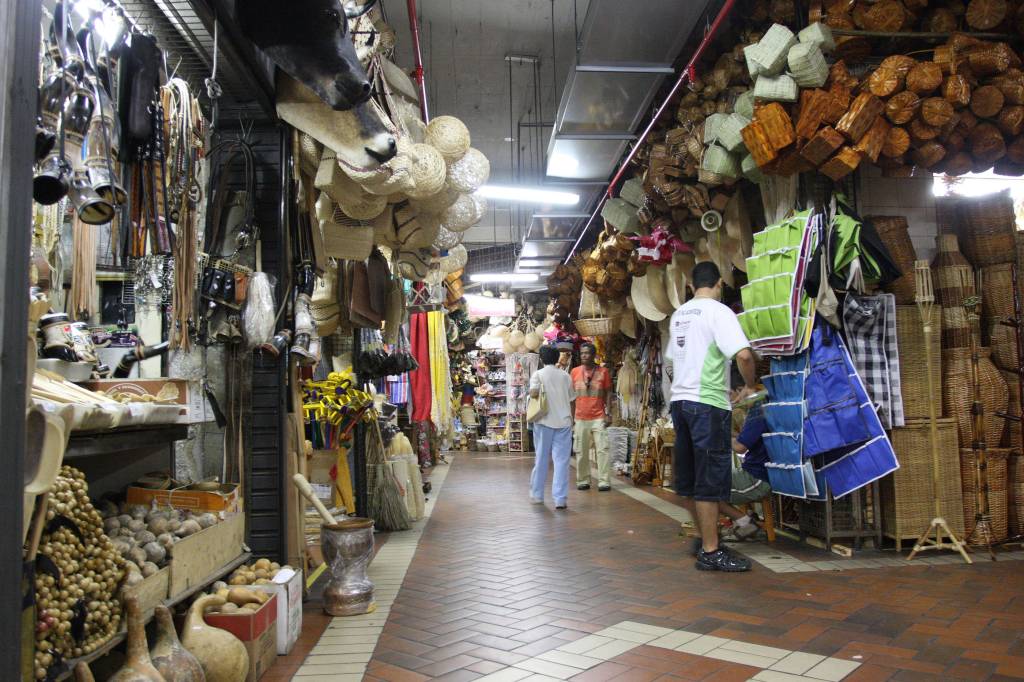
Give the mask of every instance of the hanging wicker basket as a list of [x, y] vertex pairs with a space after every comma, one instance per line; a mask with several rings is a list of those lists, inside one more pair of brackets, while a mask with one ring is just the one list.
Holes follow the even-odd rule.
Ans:
[[888, 286], [888, 290], [895, 295], [897, 304], [906, 305], [914, 303], [916, 291], [914, 265], [917, 256], [909, 234], [907, 220], [902, 216], [872, 216], [870, 218], [883, 243], [887, 247], [902, 275]]
[[577, 330], [581, 335], [590, 337], [603, 336], [617, 332], [618, 322], [616, 318], [606, 316], [599, 298], [595, 293], [584, 286], [581, 298], [579, 318], [575, 323]]
[[987, 196], [963, 200], [959, 206], [958, 232], [960, 236], [961, 247], [968, 260], [976, 267], [1013, 262], [1015, 255], [1015, 218], [1012, 199], [1007, 189]]

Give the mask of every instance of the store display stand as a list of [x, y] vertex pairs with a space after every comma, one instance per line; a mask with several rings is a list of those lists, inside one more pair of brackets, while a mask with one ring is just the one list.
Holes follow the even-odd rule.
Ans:
[[[932, 463], [932, 488], [935, 507], [935, 515], [916, 543], [907, 560], [913, 560], [918, 553], [927, 550], [952, 549], [960, 553], [964, 560], [969, 564], [973, 563], [964, 546], [950, 528], [942, 513], [939, 490], [940, 486], [939, 477], [940, 464], [936, 406], [934, 400], [929, 400], [929, 414]], [[930, 267], [926, 260], [917, 260], [915, 264], [916, 290], [916, 304], [922, 321], [926, 356], [926, 368], [929, 395], [934, 396], [935, 390], [932, 369], [934, 360], [932, 356], [931, 340], [934, 329], [935, 312], [934, 305], [935, 298]]]
[[986, 457], [987, 447], [985, 432], [984, 407], [981, 397], [979, 366], [979, 343], [975, 330], [980, 330], [978, 309], [981, 303], [981, 296], [973, 296], [965, 299], [963, 306], [967, 311], [971, 329], [971, 365], [973, 400], [972, 405], [973, 449], [975, 464], [975, 524], [965, 540], [968, 545], [973, 537], [978, 540], [977, 544], [987, 548], [990, 559], [995, 561], [996, 557], [993, 548], [993, 536], [988, 489], [989, 482]]

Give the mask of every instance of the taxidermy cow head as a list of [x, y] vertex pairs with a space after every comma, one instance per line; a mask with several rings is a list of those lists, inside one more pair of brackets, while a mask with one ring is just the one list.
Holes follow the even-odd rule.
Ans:
[[237, 0], [235, 5], [241, 27], [246, 35], [281, 69], [314, 91], [322, 101], [335, 110], [347, 110], [368, 100], [371, 90], [371, 84], [364, 68], [357, 57], [354, 45], [348, 33], [348, 20], [364, 14], [377, 0]]

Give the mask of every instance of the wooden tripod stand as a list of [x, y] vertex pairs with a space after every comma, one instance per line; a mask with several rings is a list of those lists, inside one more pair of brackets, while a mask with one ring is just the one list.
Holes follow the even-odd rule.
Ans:
[[[920, 536], [908, 557], [908, 561], [913, 560], [918, 553], [927, 550], [941, 550], [948, 549], [957, 550], [968, 564], [973, 563], [965, 548], [965, 544], [957, 538], [942, 515], [939, 487], [939, 468], [940, 464], [936, 407], [933, 399], [929, 403], [930, 434], [932, 461], [932, 480], [935, 515], [928, 526]], [[933, 364], [931, 340], [935, 330], [934, 322], [935, 314], [932, 278], [928, 260], [915, 260], [916, 304], [922, 321], [926, 356], [926, 368], [929, 395], [934, 397], [935, 391], [932, 369]]]
[[972, 537], [976, 540], [975, 544], [986, 546], [991, 560], [995, 561], [996, 557], [993, 548], [993, 532], [991, 519], [989, 493], [989, 480], [987, 466], [987, 447], [985, 431], [984, 406], [981, 397], [979, 366], [979, 342], [975, 332], [976, 326], [980, 330], [978, 309], [982, 299], [978, 296], [973, 296], [966, 299], [963, 304], [968, 313], [971, 329], [972, 384], [973, 392], [972, 415], [972, 428], [973, 432], [972, 449], [974, 457], [975, 488], [975, 524], [964, 541], [970, 543]]

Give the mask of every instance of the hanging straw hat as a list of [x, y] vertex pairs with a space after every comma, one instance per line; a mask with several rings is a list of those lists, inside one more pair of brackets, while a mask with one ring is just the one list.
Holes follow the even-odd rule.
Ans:
[[411, 203], [420, 211], [426, 213], [432, 213], [438, 215], [443, 215], [446, 210], [456, 202], [460, 195], [458, 191], [451, 189], [447, 184], [438, 192], [425, 198], [415, 199]]
[[635, 340], [637, 337], [637, 326], [636, 315], [631, 305], [630, 301], [627, 297], [627, 305], [619, 319], [619, 331], [627, 337]]
[[449, 186], [463, 193], [470, 194], [474, 192], [489, 180], [490, 165], [486, 155], [474, 148], [469, 148], [462, 157], [448, 166], [447, 177]]
[[460, 243], [454, 247], [449, 249], [448, 254], [440, 258], [440, 266], [443, 271], [448, 272], [454, 272], [463, 269], [468, 261], [468, 253], [465, 246]]
[[336, 204], [331, 219], [320, 224], [323, 235], [323, 249], [326, 256], [338, 259], [361, 261], [369, 257], [372, 252], [376, 237], [374, 227], [368, 223], [346, 216]]
[[665, 318], [668, 315], [657, 308], [653, 302], [648, 290], [650, 274], [658, 270], [655, 268], [648, 268], [648, 274], [642, 277], [634, 277], [632, 281], [630, 297], [634, 308], [639, 315], [644, 318], [651, 321], [657, 322]]
[[684, 270], [685, 263], [682, 257], [691, 254], [681, 254], [677, 253], [666, 267], [666, 286], [669, 300], [675, 309], [685, 304], [688, 279], [687, 275]]
[[389, 205], [385, 209], [379, 216], [371, 221], [374, 231], [374, 240], [376, 244], [394, 248], [400, 247], [401, 243], [399, 242], [395, 228], [394, 217], [393, 215], [394, 207]]
[[741, 271], [746, 272], [746, 258], [752, 256], [753, 237], [750, 217], [739, 191], [737, 191], [730, 199], [725, 208], [724, 219], [725, 232], [730, 239], [735, 240], [735, 246], [730, 255], [732, 263]]
[[410, 172], [412, 179], [412, 185], [405, 191], [410, 198], [426, 198], [437, 194], [444, 187], [447, 170], [444, 159], [435, 148], [427, 144], [414, 144], [409, 152], [410, 166]]
[[439, 250], [444, 251], [455, 247], [460, 244], [463, 236], [462, 233], [453, 232], [439, 225], [439, 233], [432, 245]]
[[430, 273], [431, 258], [429, 254], [422, 250], [412, 250], [408, 251], [402, 250], [398, 260], [400, 274], [406, 279], [413, 281], [424, 281]]
[[543, 345], [543, 336], [534, 331], [530, 331], [525, 335], [524, 344], [528, 351], [535, 352]]
[[705, 241], [709, 259], [718, 266], [723, 282], [730, 287], [734, 287], [734, 281], [732, 271], [732, 261], [727, 249], [729, 240], [724, 234], [719, 233], [709, 235]]
[[430, 121], [426, 130], [426, 143], [436, 148], [448, 162], [453, 162], [461, 158], [468, 150], [471, 142], [469, 130], [461, 120], [452, 116], [440, 116]]
[[365, 220], [373, 219], [382, 213], [387, 203], [387, 198], [375, 196], [368, 193], [357, 183], [345, 174], [337, 162], [335, 153], [331, 150], [324, 148], [313, 185], [324, 192], [337, 204], [341, 206], [346, 215], [354, 219]]
[[664, 268], [660, 267], [649, 267], [646, 276], [648, 285], [647, 289], [652, 302], [658, 310], [666, 315], [671, 315], [676, 309], [669, 299], [666, 283], [666, 273]]
[[300, 133], [299, 138], [299, 168], [302, 173], [309, 176], [313, 176], [317, 174], [318, 167], [322, 154], [321, 150], [322, 146], [310, 135], [306, 133]]
[[463, 194], [447, 209], [442, 216], [442, 225], [449, 230], [457, 232], [462, 232], [468, 229], [478, 221], [477, 212], [477, 205], [472, 196]]

